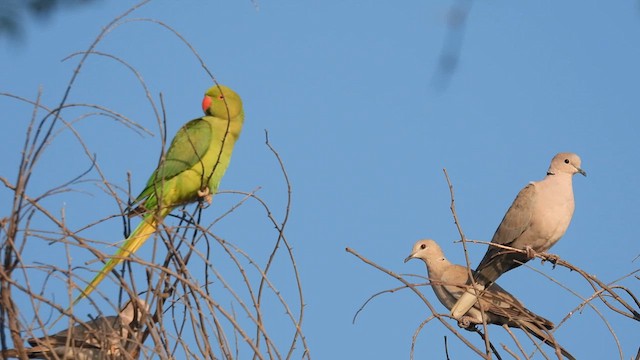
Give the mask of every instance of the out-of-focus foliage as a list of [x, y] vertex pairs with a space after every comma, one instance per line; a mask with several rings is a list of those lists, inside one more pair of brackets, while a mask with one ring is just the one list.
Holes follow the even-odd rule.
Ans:
[[96, 2], [96, 0], [2, 0], [0, 3], [0, 37], [20, 38], [30, 18], [34, 18], [37, 20], [44, 20], [51, 16], [55, 11], [73, 7], [77, 7]]

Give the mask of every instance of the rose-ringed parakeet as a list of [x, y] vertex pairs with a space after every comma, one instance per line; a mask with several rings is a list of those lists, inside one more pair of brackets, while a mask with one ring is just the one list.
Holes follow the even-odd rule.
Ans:
[[192, 202], [202, 198], [209, 202], [217, 190], [221, 180], [229, 164], [234, 145], [240, 134], [243, 125], [244, 117], [242, 102], [238, 94], [226, 86], [217, 85], [210, 88], [205, 94], [202, 104], [205, 116], [189, 121], [179, 129], [160, 164], [150, 177], [145, 188], [131, 205], [133, 215], [140, 212], [144, 214], [141, 222], [80, 295], [76, 299], [74, 303], [89, 295], [115, 266], [130, 256], [154, 233], [161, 222], [175, 207]]

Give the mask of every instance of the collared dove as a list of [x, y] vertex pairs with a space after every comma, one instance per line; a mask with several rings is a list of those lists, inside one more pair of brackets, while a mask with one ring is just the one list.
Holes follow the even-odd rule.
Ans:
[[[492, 239], [492, 243], [527, 251], [527, 255], [490, 245], [476, 269], [474, 278], [476, 283], [476, 289], [480, 291], [493, 282], [504, 273], [517, 267], [533, 258], [536, 253], [545, 252], [555, 244], [565, 233], [570, 223], [574, 210], [574, 198], [572, 184], [573, 175], [579, 173], [586, 177], [586, 172], [581, 169], [581, 161], [578, 155], [571, 153], [558, 153], [551, 161], [546, 177], [542, 181], [532, 182], [521, 190], [503, 218]], [[456, 318], [460, 318], [472, 307], [476, 297], [475, 291], [470, 290], [451, 308], [451, 315]]]
[[[73, 328], [64, 330], [52, 335], [39, 338], [31, 338], [26, 341], [32, 346], [25, 349], [29, 359], [92, 360], [104, 359], [115, 360], [133, 359], [131, 353], [136, 346], [140, 346], [138, 335], [140, 329], [149, 313], [149, 307], [143, 300], [137, 299], [138, 305], [134, 306], [131, 300], [126, 304], [117, 316], [99, 316], [93, 320], [77, 324]], [[14, 348], [3, 353], [5, 358], [18, 358], [18, 353]]]
[[[555, 327], [552, 322], [526, 309], [524, 305], [512, 295], [496, 283], [492, 283], [480, 296], [480, 304], [476, 303], [459, 322], [470, 328], [483, 323], [481, 309], [484, 309], [484, 316], [487, 324], [505, 325], [509, 327], [519, 328], [529, 333], [559, 351], [568, 359], [575, 359], [573, 356], [555, 342], [550, 331]], [[434, 240], [426, 239], [416, 242], [411, 253], [404, 261], [408, 261], [415, 258], [423, 260], [426, 264], [430, 284], [439, 301], [449, 310], [463, 294], [468, 287], [469, 273], [466, 267], [459, 265], [453, 264], [446, 259], [440, 247]]]

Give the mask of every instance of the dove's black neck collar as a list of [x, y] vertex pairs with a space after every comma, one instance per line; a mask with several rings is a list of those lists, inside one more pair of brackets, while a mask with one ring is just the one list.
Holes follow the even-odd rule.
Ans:
[[546, 174], [547, 176], [554, 175], [556, 174], [550, 171], [549, 170]]

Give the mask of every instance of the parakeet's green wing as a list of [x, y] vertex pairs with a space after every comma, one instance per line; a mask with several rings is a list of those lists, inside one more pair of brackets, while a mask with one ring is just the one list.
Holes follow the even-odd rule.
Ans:
[[145, 188], [133, 203], [140, 204], [146, 199], [152, 200], [145, 204], [146, 209], [153, 209], [157, 202], [153, 196], [154, 200], [150, 199], [161, 187], [163, 182], [168, 180], [193, 167], [196, 163], [200, 161], [211, 145], [212, 130], [210, 124], [201, 118], [190, 121], [181, 128], [176, 134], [167, 152], [165, 160], [154, 172], [149, 179]]

